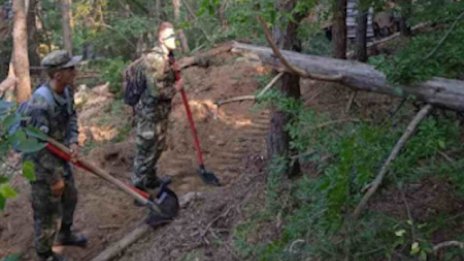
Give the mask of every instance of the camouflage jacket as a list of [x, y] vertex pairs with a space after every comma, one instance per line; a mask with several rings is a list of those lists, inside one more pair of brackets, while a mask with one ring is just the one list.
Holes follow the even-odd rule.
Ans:
[[150, 52], [145, 54], [139, 59], [131, 65], [128, 69], [133, 77], [144, 77], [146, 81], [148, 94], [155, 97], [169, 100], [173, 98], [176, 92], [173, 86], [175, 79], [174, 73], [170, 66], [169, 61], [168, 54], [163, 52], [162, 48], [156, 45]]
[[[78, 124], [77, 115], [74, 106], [73, 89], [67, 85], [63, 94], [56, 94], [47, 84], [37, 88], [48, 88], [54, 101], [50, 102], [47, 98], [35, 91], [28, 103], [28, 112], [27, 110], [28, 123], [30, 126], [38, 128], [50, 137], [64, 144], [69, 145], [78, 142]], [[67, 162], [57, 157], [46, 149], [41, 150], [33, 153], [24, 154], [24, 158], [34, 162], [37, 179], [52, 183], [68, 173], [65, 172]]]

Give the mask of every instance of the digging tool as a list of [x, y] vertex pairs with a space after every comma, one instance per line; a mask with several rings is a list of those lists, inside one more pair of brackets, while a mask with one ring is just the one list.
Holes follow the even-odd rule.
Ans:
[[133, 197], [139, 202], [148, 208], [150, 211], [149, 215], [146, 220], [146, 223], [154, 227], [167, 222], [177, 215], [179, 208], [178, 198], [175, 193], [168, 188], [170, 180], [166, 181], [162, 183], [156, 196], [153, 200], [150, 194], [135, 187], [125, 183], [115, 178], [101, 169], [95, 166], [91, 163], [83, 159], [79, 159], [75, 162], [71, 161], [71, 152], [67, 147], [53, 139], [48, 138], [46, 147], [50, 152], [67, 161], [70, 161], [76, 166], [81, 168], [115, 185], [124, 192]]
[[[196, 152], [197, 160], [199, 166], [197, 171], [204, 183], [211, 185], [220, 186], [220, 182], [216, 175], [212, 172], [208, 171], [205, 166], [198, 136], [197, 132], [190, 108], [187, 96], [183, 87], [180, 90], [180, 92], [182, 99], [186, 112], [189, 124], [192, 134], [195, 148]], [[177, 81], [181, 80], [180, 69], [176, 66], [176, 62], [174, 57], [171, 52], [170, 56], [170, 60], [171, 64], [174, 69], [175, 73], [175, 80]]]

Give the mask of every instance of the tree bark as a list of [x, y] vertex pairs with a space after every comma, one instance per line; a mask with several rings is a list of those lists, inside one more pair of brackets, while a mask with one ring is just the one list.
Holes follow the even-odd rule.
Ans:
[[168, 16], [167, 15], [166, 11], [165, 13], [165, 9], [166, 3], [165, 5], [165, 0], [155, 0], [154, 6], [153, 7], [148, 10], [150, 10], [150, 14], [156, 18], [159, 22], [164, 21], [166, 21]]
[[27, 32], [27, 28], [25, 6], [25, 0], [14, 0], [13, 3], [14, 20], [13, 37], [13, 42], [14, 46], [13, 53], [13, 61], [14, 73], [18, 81], [16, 92], [16, 98], [17, 102], [23, 102], [30, 98], [31, 94], [31, 84], [29, 72], [28, 43]]
[[12, 26], [11, 19], [8, 18], [8, 12], [6, 7], [7, 3], [5, 3], [2, 10], [0, 7], [0, 39], [3, 39], [0, 43], [0, 80], [6, 77], [8, 73], [9, 68], [8, 64], [10, 63], [12, 51], [11, 44], [11, 30]]
[[68, 51], [71, 55], [72, 53], [73, 48], [72, 41], [72, 36], [71, 15], [71, 7], [72, 1], [70, 0], [61, 0], [61, 7], [62, 21], [63, 35], [64, 49]]
[[358, 61], [362, 62], [366, 62], [368, 58], [367, 55], [367, 37], [368, 15], [368, 11], [364, 10], [365, 8], [362, 7], [362, 5], [358, 4], [357, 26], [356, 35], [356, 57]]
[[40, 57], [38, 51], [38, 38], [36, 21], [37, 7], [38, 0], [30, 0], [27, 15], [28, 42], [29, 47], [28, 50], [29, 57], [31, 66], [39, 66], [40, 64]]
[[[291, 120], [293, 120], [290, 114], [281, 111], [275, 107], [272, 110], [270, 129], [267, 143], [268, 157], [270, 159], [278, 157], [283, 157], [288, 159], [291, 154], [294, 154], [292, 149], [290, 147], [290, 137], [286, 127]], [[274, 28], [274, 39], [276, 39], [278, 44], [285, 49], [301, 51], [301, 45], [297, 38], [297, 32], [300, 21], [304, 18], [304, 14], [297, 14], [287, 24], [285, 32], [280, 32], [278, 27]], [[285, 73], [281, 80], [278, 88], [284, 97], [292, 98], [299, 102], [301, 95], [299, 81], [300, 83], [300, 77], [289, 73]], [[278, 2], [278, 9], [283, 13], [290, 13], [295, 7], [298, 1], [294, 0], [289, 1], [282, 1]], [[286, 172], [289, 177], [297, 175], [300, 171], [300, 166], [298, 160], [295, 160], [292, 165], [286, 165]]]
[[[329, 75], [342, 75], [340, 83], [353, 89], [357, 90], [373, 92], [401, 97], [415, 97], [415, 98], [431, 104], [435, 107], [439, 107], [457, 111], [464, 111], [464, 81], [455, 80], [435, 77], [425, 82], [418, 83], [411, 85], [393, 85], [388, 83], [384, 74], [376, 70], [373, 66], [355, 61], [349, 61], [311, 55], [302, 54], [289, 51], [282, 51], [282, 54], [288, 62], [297, 66], [301, 69], [307, 72]], [[232, 50], [237, 53], [247, 53], [251, 52], [257, 55], [263, 63], [267, 64], [279, 71], [284, 71], [289, 72], [287, 68], [281, 64], [279, 60], [274, 56], [273, 52], [270, 48], [238, 43], [234, 43]]]
[[[183, 30], [179, 28], [178, 33], [182, 47], [183, 52], [190, 52], [189, 45], [188, 47], [188, 42]], [[176, 23], [179, 23], [180, 19], [180, 13], [181, 1], [179, 0], [172, 0], [172, 2], [174, 10], [174, 18]]]
[[400, 34], [403, 36], [408, 37], [412, 35], [412, 33], [407, 21], [411, 17], [412, 13], [412, 4], [411, 0], [401, 0], [400, 3], [401, 10], [400, 13], [401, 16], [399, 26], [400, 24]]
[[346, 59], [347, 43], [347, 30], [346, 26], [347, 4], [347, 0], [334, 0], [333, 11], [333, 24], [332, 28], [333, 50], [333, 58]]

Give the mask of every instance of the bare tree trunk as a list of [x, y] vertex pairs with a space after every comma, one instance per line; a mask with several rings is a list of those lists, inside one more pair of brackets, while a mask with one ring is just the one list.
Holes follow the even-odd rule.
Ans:
[[6, 77], [8, 73], [9, 68], [9, 64], [11, 60], [12, 51], [11, 42], [11, 36], [12, 26], [11, 19], [7, 16], [9, 16], [8, 11], [8, 5], [11, 4], [7, 2], [2, 5], [3, 9], [0, 9], [0, 39], [3, 39], [0, 42], [0, 80]]
[[156, 20], [160, 22], [162, 21], [166, 21], [168, 17], [166, 12], [165, 9], [166, 3], [165, 5], [165, 0], [155, 0], [154, 6], [153, 7], [149, 9], [150, 15], [156, 18]]
[[347, 4], [347, 0], [334, 0], [333, 11], [333, 24], [332, 28], [333, 50], [333, 57], [340, 59], [346, 59], [347, 43], [347, 30], [346, 26]]
[[154, 9], [155, 7], [154, 11], [151, 7], [150, 12], [151, 10], [150, 15], [154, 15], [155, 18], [159, 21], [161, 20], [160, 15], [161, 4], [162, 0], [155, 0]]
[[399, 26], [400, 24], [400, 35], [408, 37], [412, 35], [411, 30], [408, 24], [407, 20], [411, 17], [412, 13], [412, 4], [411, 0], [400, 0], [400, 5], [401, 9], [400, 16], [401, 14]]
[[36, 22], [37, 6], [38, 0], [30, 0], [29, 2], [29, 6], [27, 14], [27, 18], [28, 40], [28, 46], [29, 44], [28, 52], [31, 66], [39, 66], [40, 64], [40, 59], [38, 51], [38, 38]]
[[227, 0], [223, 0], [225, 1], [221, 1], [221, 4], [218, 10], [218, 18], [220, 22], [221, 26], [223, 30], [227, 30], [228, 28], [228, 23], [227, 18], [225, 12], [229, 3], [229, 1]]
[[357, 60], [362, 62], [366, 62], [368, 58], [367, 55], [367, 31], [368, 15], [368, 11], [364, 10], [364, 9], [360, 4], [358, 7], [357, 23], [356, 38], [356, 56]]
[[28, 46], [27, 31], [26, 15], [25, 10], [25, 0], [14, 0], [13, 3], [14, 18], [13, 39], [14, 48], [13, 51], [13, 61], [14, 73], [17, 77], [18, 83], [16, 90], [16, 98], [17, 102], [23, 102], [30, 98], [31, 94], [31, 84], [29, 72]]
[[72, 41], [72, 36], [71, 15], [71, 7], [72, 1], [70, 0], [61, 0], [61, 5], [62, 23], [63, 33], [64, 49], [68, 51], [71, 55], [72, 53], [73, 48]]
[[[289, 145], [290, 143], [290, 137], [286, 127], [287, 125], [292, 119], [291, 115], [274, 107], [272, 112], [270, 130], [267, 143], [268, 157], [271, 159], [278, 157], [283, 157], [288, 159], [291, 154], [294, 154]], [[297, 38], [297, 31], [300, 22], [304, 16], [297, 14], [288, 24], [285, 32], [280, 32], [279, 28], [274, 28], [274, 39], [277, 39], [277, 43], [284, 49], [288, 49], [297, 51], [301, 51], [301, 45]], [[301, 96], [299, 83], [300, 81], [300, 77], [285, 72], [280, 82], [279, 90], [285, 97], [292, 98], [299, 102]], [[282, 12], [289, 13], [293, 10], [297, 3], [297, 0], [292, 0], [290, 1], [282, 1], [278, 3], [278, 9]], [[295, 160], [292, 165], [288, 165], [285, 172], [291, 177], [300, 173], [300, 168], [299, 161]]]
[[[189, 48], [187, 39], [182, 29], [181, 28], [178, 32], [178, 33], [182, 47], [183, 52], [189, 52], [190, 50]], [[180, 20], [180, 13], [181, 1], [179, 0], [172, 0], [172, 2], [174, 10], [174, 18], [177, 24]]]

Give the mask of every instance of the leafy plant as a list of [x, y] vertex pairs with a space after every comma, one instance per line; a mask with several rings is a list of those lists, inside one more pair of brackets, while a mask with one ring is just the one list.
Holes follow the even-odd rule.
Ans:
[[[304, 164], [310, 162], [318, 167], [318, 175], [306, 173], [300, 178], [291, 182], [290, 188], [286, 188], [287, 184], [279, 168], [282, 164], [282, 159], [275, 159], [270, 167], [266, 190], [266, 209], [261, 213], [274, 213], [282, 211], [284, 223], [280, 237], [268, 243], [260, 243], [243, 248], [248, 234], [239, 232], [242, 244], [238, 244], [248, 257], [252, 256], [257, 260], [302, 260], [310, 258], [319, 258], [323, 260], [340, 260], [348, 255], [357, 260], [377, 260], [390, 257], [396, 253], [412, 257], [423, 258], [431, 253], [430, 241], [434, 232], [445, 227], [432, 220], [428, 221], [437, 224], [434, 228], [410, 223], [406, 220], [399, 220], [387, 214], [370, 211], [357, 222], [350, 221], [349, 216], [362, 197], [365, 189], [372, 180], [404, 129], [405, 123], [392, 125], [389, 121], [383, 125], [366, 122], [338, 124], [330, 120], [329, 116], [314, 111], [289, 98], [284, 98], [277, 91], [269, 91], [261, 101], [265, 104], [270, 104], [293, 116], [295, 120], [285, 127], [292, 138], [291, 146], [299, 153], [300, 163]], [[441, 169], [444, 176], [452, 168], [457, 184], [462, 177], [457, 173], [462, 161], [450, 168], [448, 162], [440, 160], [439, 150], [462, 149], [459, 141], [459, 127], [454, 121], [430, 117], [421, 124], [415, 136], [411, 138], [391, 167], [396, 179], [387, 178], [386, 183], [403, 183], [414, 182]], [[250, 220], [248, 224], [253, 228], [259, 215], [255, 215], [255, 220]], [[418, 231], [414, 238], [409, 232], [412, 226]], [[404, 230], [408, 233], [401, 232], [401, 238], [395, 232]]]
[[394, 83], [410, 84], [410, 83], [427, 80], [434, 76], [438, 76], [452, 78], [459, 78], [463, 76], [462, 71], [457, 68], [462, 68], [464, 62], [459, 58], [464, 56], [464, 48], [461, 43], [464, 39], [464, 20], [462, 16], [464, 9], [464, 4], [460, 2], [447, 3], [445, 4], [441, 1], [419, 1], [415, 5], [416, 13], [412, 19], [416, 22], [425, 21], [435, 24], [438, 28], [432, 31], [421, 33], [416, 36], [412, 37], [398, 53], [391, 57], [378, 59], [371, 59], [371, 63], [375, 64], [378, 68], [386, 74], [388, 80]]
[[[0, 173], [0, 210], [4, 209], [7, 199], [13, 198], [17, 195], [16, 191], [9, 185], [9, 180], [14, 173], [13, 169], [7, 167], [7, 153], [13, 148], [19, 152], [33, 152], [44, 148], [45, 144], [37, 139], [38, 138], [43, 140], [44, 136], [37, 130], [30, 128], [25, 128], [19, 127], [14, 131], [14, 126], [19, 126], [19, 122], [22, 120], [22, 116], [15, 110], [15, 105], [11, 103], [0, 100], [0, 167], [2, 170]], [[22, 173], [25, 178], [31, 181], [35, 180], [35, 174], [33, 162], [24, 161], [22, 167]]]

